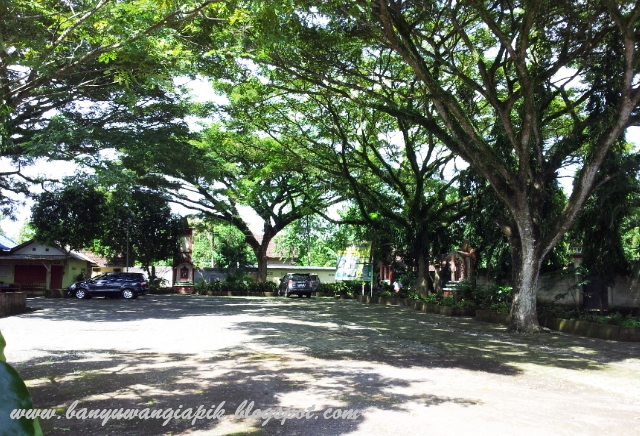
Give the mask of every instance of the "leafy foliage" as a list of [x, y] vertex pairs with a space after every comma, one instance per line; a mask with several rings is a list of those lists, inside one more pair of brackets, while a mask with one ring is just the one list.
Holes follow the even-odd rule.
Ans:
[[598, 277], [603, 286], [612, 286], [616, 275], [628, 273], [630, 269], [630, 258], [626, 255], [623, 243], [623, 236], [625, 224], [633, 215], [639, 204], [640, 189], [638, 163], [640, 156], [631, 154], [624, 150], [624, 141], [620, 140], [613, 150], [608, 155], [603, 166], [603, 174], [610, 179], [599, 185], [595, 190], [578, 217], [572, 231], [572, 238], [582, 246], [583, 260], [581, 266], [586, 276]]
[[[507, 211], [510, 219], [499, 224], [509, 243], [513, 268], [514, 295], [511, 322], [512, 329], [534, 331], [538, 329], [535, 307], [537, 282], [547, 254], [563, 239], [596, 184], [605, 156], [625, 128], [638, 122], [640, 97], [635, 50], [640, 11], [630, 3], [599, 1], [580, 4], [569, 2], [490, 3], [468, 2], [368, 2], [352, 0], [337, 2], [299, 2], [284, 8], [284, 2], [251, 3], [253, 14], [247, 18], [251, 30], [245, 33], [246, 53], [256, 63], [264, 65], [264, 75], [277, 89], [296, 89], [298, 93], [351, 101], [399, 117], [411, 125], [420, 125], [485, 178]], [[559, 207], [553, 207], [559, 194], [556, 181], [560, 170], [570, 165], [582, 167], [569, 199]], [[374, 85], [381, 76], [393, 89]]]
[[126, 264], [128, 254], [129, 266], [138, 263], [147, 268], [155, 262], [163, 260], [172, 259], [177, 251], [178, 238], [182, 229], [181, 220], [171, 212], [167, 199], [156, 193], [143, 188], [122, 188], [109, 192], [108, 212], [103, 218], [104, 230], [101, 234], [93, 235], [97, 242], [93, 246], [95, 251], [120, 264]]
[[[325, 209], [341, 197], [325, 187], [322, 179], [312, 169], [305, 167], [299, 159], [286, 152], [286, 146], [271, 138], [264, 138], [250, 132], [233, 132], [219, 124], [215, 124], [200, 132], [198, 141], [182, 141], [179, 137], [151, 150], [142, 145], [128, 150], [122, 161], [123, 166], [136, 171], [149, 187], [170, 196], [172, 201], [201, 214], [209, 219], [227, 223], [237, 228], [244, 236], [246, 242], [254, 252], [258, 263], [258, 281], [266, 281], [266, 253], [270, 242], [275, 235], [292, 222], [313, 213], [317, 209]], [[250, 208], [263, 223], [263, 235], [255, 235], [242, 208]]]
[[541, 318], [559, 318], [591, 322], [609, 325], [617, 325], [629, 327], [640, 327], [640, 317], [628, 313], [624, 314], [616, 311], [605, 314], [590, 312], [582, 312], [564, 305], [552, 304], [542, 304], [539, 308], [539, 313]]
[[103, 233], [105, 226], [104, 218], [107, 214], [107, 200], [105, 194], [92, 184], [86, 184], [76, 180], [62, 188], [47, 192], [46, 191], [36, 197], [36, 201], [32, 209], [31, 223], [35, 230], [34, 238], [40, 242], [64, 249], [77, 250], [91, 245], [92, 240]]
[[275, 239], [275, 248], [277, 252], [285, 255], [286, 259], [291, 260], [297, 265], [336, 266], [338, 251], [344, 248], [347, 243], [351, 241], [368, 240], [363, 236], [359, 236], [347, 225], [338, 225], [316, 215], [312, 215], [296, 221], [285, 228]]
[[193, 263], [201, 267], [219, 267], [229, 269], [234, 269], [238, 267], [242, 269], [250, 265], [254, 265], [256, 261], [255, 255], [246, 244], [244, 235], [236, 228], [223, 222], [219, 223], [211, 222], [206, 220], [196, 220], [191, 224], [194, 229]]
[[40, 242], [72, 250], [90, 247], [94, 251], [109, 258], [117, 263], [124, 264], [128, 255], [129, 266], [137, 262], [147, 267], [156, 261], [171, 259], [176, 251], [178, 238], [181, 228], [179, 218], [172, 214], [166, 198], [147, 190], [127, 185], [105, 193], [104, 188], [99, 188], [94, 179], [84, 178], [70, 179], [65, 186], [40, 194], [32, 210], [31, 224], [35, 229], [34, 238]]
[[205, 10], [216, 15], [215, 1], [188, 0], [183, 2], [147, 0], [124, 2], [93, 0], [85, 2], [55, 2], [7, 0], [0, 3], [0, 52], [2, 56], [0, 71], [0, 157], [10, 170], [0, 173], [0, 208], [7, 214], [12, 213], [11, 200], [6, 191], [27, 193], [29, 185], [42, 180], [25, 176], [23, 169], [39, 158], [92, 162], [102, 149], [139, 142], [151, 135], [176, 130], [187, 131], [181, 118], [187, 107], [180, 102], [183, 92], [172, 79], [181, 73], [187, 73], [189, 50], [178, 34], [196, 21], [209, 21], [199, 14]]
[[42, 431], [37, 418], [33, 419], [29, 419], [23, 416], [19, 419], [11, 419], [11, 412], [15, 409], [32, 409], [33, 407], [31, 396], [24, 382], [18, 373], [11, 365], [7, 364], [4, 352], [6, 342], [0, 331], [0, 385], [3, 389], [0, 389], [0, 426], [5, 434], [10, 434], [32, 436], [42, 436]]

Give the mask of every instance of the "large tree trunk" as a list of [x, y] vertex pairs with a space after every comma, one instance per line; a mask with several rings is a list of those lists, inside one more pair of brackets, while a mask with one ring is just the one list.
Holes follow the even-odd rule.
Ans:
[[509, 318], [509, 330], [521, 332], [537, 332], [541, 330], [538, 322], [536, 305], [537, 301], [538, 282], [543, 256], [532, 233], [532, 225], [524, 227], [519, 226], [525, 230], [520, 232], [522, 238], [515, 234], [508, 234], [511, 247], [513, 286], [513, 298]]
[[418, 230], [415, 240], [414, 247], [417, 267], [416, 276], [416, 287], [415, 289], [417, 293], [423, 296], [427, 296], [429, 292], [429, 259], [428, 257], [430, 245], [427, 236], [427, 232], [423, 230]]
[[258, 267], [256, 279], [257, 283], [264, 283], [267, 279], [267, 252], [270, 242], [277, 233], [278, 232], [269, 227], [265, 229], [264, 233], [261, 239], [257, 239], [253, 233], [247, 228], [245, 230], [245, 241], [249, 244], [255, 255], [258, 263]]
[[509, 329], [512, 331], [535, 332], [539, 331], [540, 327], [538, 323], [536, 305], [539, 274], [539, 261], [523, 255], [520, 264], [516, 266], [516, 271], [514, 271], [513, 298], [509, 320]]
[[423, 252], [419, 252], [417, 255], [417, 265], [416, 288], [416, 292], [423, 296], [427, 296], [429, 292], [429, 264], [427, 255]]
[[256, 257], [258, 262], [258, 267], [256, 280], [258, 283], [262, 283], [266, 282], [267, 278], [267, 250], [270, 240], [266, 241], [266, 237], [262, 242], [262, 243], [259, 247], [255, 252]]

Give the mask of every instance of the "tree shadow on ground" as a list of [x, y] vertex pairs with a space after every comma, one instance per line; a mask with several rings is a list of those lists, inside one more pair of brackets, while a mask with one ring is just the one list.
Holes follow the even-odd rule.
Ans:
[[[393, 392], [397, 387], [406, 387], [411, 383], [399, 377], [353, 371], [348, 368], [341, 369], [327, 361], [321, 361], [313, 368], [296, 359], [288, 359], [286, 355], [257, 353], [241, 346], [214, 356], [199, 356], [175, 354], [122, 354], [109, 350], [68, 353], [52, 351], [48, 360], [36, 359], [25, 363], [20, 371], [30, 386], [35, 407], [44, 408], [58, 407], [58, 414], [63, 418], [40, 421], [46, 435], [83, 434], [87, 435], [126, 434], [149, 435], [186, 433], [199, 430], [220, 434], [249, 434], [258, 429], [262, 435], [338, 435], [353, 432], [367, 417], [361, 412], [369, 407], [385, 410], [405, 410], [407, 403], [418, 402], [428, 407], [451, 403], [467, 407], [480, 404], [476, 399], [443, 397], [436, 395], [410, 395]], [[210, 410], [224, 401], [225, 415], [219, 420], [171, 420], [163, 426], [165, 419], [110, 420], [102, 427], [100, 419], [65, 418], [68, 408], [74, 401], [80, 401], [74, 410], [77, 414], [84, 408], [91, 410], [120, 409], [162, 409], [164, 414], [168, 408], [185, 410], [191, 407], [194, 411], [201, 405]], [[256, 403], [253, 410], [292, 406], [300, 410], [313, 406], [311, 419], [290, 419], [282, 423], [273, 419], [263, 426], [263, 419], [234, 418], [235, 411], [245, 400]], [[328, 407], [361, 411], [356, 419], [325, 419], [323, 413]]]
[[[311, 319], [324, 319], [322, 331], [309, 324], [307, 329], [301, 328], [297, 335], [309, 343], [321, 331], [325, 334], [334, 330], [335, 336], [329, 340], [336, 343], [335, 350], [341, 350], [340, 343], [350, 337], [363, 341], [373, 341], [375, 345], [363, 348], [376, 350], [367, 357], [374, 360], [379, 356], [388, 364], [401, 367], [424, 364], [428, 366], [456, 367], [507, 375], [519, 375], [521, 365], [530, 364], [574, 370], [601, 370], [604, 364], [640, 357], [640, 344], [633, 344], [577, 337], [559, 333], [521, 334], [509, 333], [504, 326], [478, 322], [471, 318], [450, 317], [414, 311], [408, 308], [396, 306], [362, 305], [354, 301], [328, 301], [318, 305], [306, 305], [295, 300], [278, 308], [278, 316], [286, 321], [271, 320], [246, 327], [263, 331], [279, 331], [291, 328], [291, 323], [303, 326]], [[401, 351], [385, 348], [385, 344], [400, 343]]]
[[[519, 372], [513, 366], [527, 363], [571, 369], [599, 369], [603, 363], [620, 361], [640, 355], [640, 344], [590, 339], [556, 333], [531, 335], [510, 333], [502, 326], [478, 322], [471, 318], [458, 318], [419, 312], [400, 306], [365, 305], [352, 300], [277, 298], [182, 296], [159, 296], [151, 295], [132, 301], [95, 298], [90, 300], [58, 299], [33, 299], [33, 306], [40, 305], [48, 309], [21, 316], [35, 316], [45, 319], [68, 321], [107, 322], [138, 321], [150, 319], [167, 320], [198, 316], [232, 317], [242, 314], [247, 315], [279, 317], [271, 322], [253, 327], [265, 332], [280, 330], [279, 324], [312, 322], [316, 330], [307, 330], [308, 335], [337, 328], [335, 343], [339, 342], [339, 337], [357, 336], [381, 342], [383, 338], [394, 341], [401, 340], [427, 347], [431, 352], [429, 356], [422, 356], [421, 352], [396, 354], [398, 366], [418, 364], [439, 359], [444, 363], [457, 361], [460, 367], [513, 375]], [[389, 353], [383, 347], [369, 357], [380, 354], [385, 358]]]
[[[366, 412], [354, 420], [323, 418], [322, 412], [329, 407], [345, 409], [407, 411], [412, 403], [431, 408], [449, 403], [470, 408], [483, 403], [476, 398], [440, 396], [423, 386], [417, 390], [404, 371], [417, 370], [422, 380], [429, 378], [430, 370], [446, 368], [514, 377], [520, 374], [519, 364], [531, 364], [577, 370], [602, 368], [603, 363], [637, 357], [636, 344], [622, 344], [557, 335], [512, 335], [499, 326], [411, 311], [407, 308], [365, 305], [350, 301], [206, 297], [154, 297], [145, 301], [89, 300], [44, 300], [46, 310], [22, 316], [36, 316], [44, 319], [89, 322], [99, 332], [102, 322], [133, 323], [148, 319], [166, 319], [165, 329], [173, 328], [171, 321], [186, 317], [212, 316], [212, 325], [218, 317], [225, 317], [227, 330], [185, 331], [183, 335], [224, 335], [231, 330], [238, 336], [223, 348], [195, 353], [168, 353], [101, 349], [60, 351], [54, 348], [41, 350], [48, 355], [20, 362], [15, 366], [29, 384], [37, 408], [60, 407], [60, 416], [73, 401], [80, 401], [76, 409], [148, 408], [152, 409], [212, 407], [224, 401], [226, 414], [223, 420], [172, 420], [163, 426], [164, 419], [113, 420], [102, 426], [100, 420], [54, 419], [41, 422], [46, 434], [176, 434], [200, 431], [216, 434], [242, 434], [256, 432], [266, 435], [292, 434], [337, 435], [351, 433], [367, 420]], [[255, 402], [255, 408], [295, 407], [302, 410], [313, 405], [314, 418], [290, 420], [282, 424], [274, 419], [263, 427], [262, 420], [234, 419], [234, 411], [245, 400]]]
[[276, 305], [279, 300], [273, 298], [255, 299], [236, 297], [208, 297], [185, 295], [169, 295], [165, 296], [147, 295], [134, 300], [110, 299], [100, 297], [80, 300], [71, 298], [40, 298], [28, 299], [28, 307], [40, 309], [28, 315], [58, 321], [114, 322], [121, 321], [139, 321], [153, 319], [160, 319], [164, 320], [177, 319], [187, 316], [203, 316], [216, 315], [223, 316], [250, 309], [268, 311], [269, 301]]

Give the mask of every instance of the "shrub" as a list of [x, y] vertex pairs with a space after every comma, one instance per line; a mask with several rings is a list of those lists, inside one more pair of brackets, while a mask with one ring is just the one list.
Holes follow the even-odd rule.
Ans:
[[639, 320], [628, 315], [624, 315], [618, 312], [616, 312], [606, 315], [599, 315], [587, 313], [583, 313], [580, 319], [591, 322], [602, 324], [637, 327], [640, 327], [640, 320]]
[[155, 290], [165, 287], [168, 283], [169, 282], [165, 279], [160, 277], [154, 277], [149, 279], [148, 284], [149, 282], [149, 287], [150, 289]]
[[473, 297], [476, 307], [483, 309], [494, 310], [498, 310], [502, 313], [508, 313], [512, 299], [512, 288], [509, 286], [503, 286], [494, 284], [486, 288], [478, 287], [473, 293]]
[[640, 318], [632, 316], [628, 314], [626, 315], [619, 312], [615, 312], [604, 315], [599, 313], [587, 312], [582, 312], [570, 306], [550, 303], [538, 305], [538, 314], [539, 318], [560, 318], [574, 320], [579, 320], [601, 324], [627, 326], [634, 327], [640, 327]]
[[[345, 281], [342, 281], [331, 284], [326, 285], [331, 288], [334, 295], [352, 296], [361, 294], [362, 290], [362, 282]], [[369, 287], [365, 285], [365, 292], [369, 292]]]
[[317, 292], [325, 294], [334, 294], [334, 288], [335, 288], [334, 284], [322, 283], [318, 286]]
[[425, 297], [421, 297], [422, 301], [423, 301], [428, 304], [434, 304], [438, 305], [442, 301], [444, 297], [440, 294], [439, 294], [434, 293], [430, 294]]
[[268, 282], [260, 283], [251, 283], [249, 284], [249, 288], [250, 292], [276, 292], [278, 287], [279, 286], [275, 283], [271, 281], [266, 281]]

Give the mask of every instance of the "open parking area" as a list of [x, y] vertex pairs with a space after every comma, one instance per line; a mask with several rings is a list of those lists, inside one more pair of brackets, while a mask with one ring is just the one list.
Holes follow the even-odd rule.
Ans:
[[[620, 343], [551, 333], [534, 335], [508, 334], [503, 327], [477, 322], [470, 318], [453, 318], [417, 312], [397, 306], [363, 305], [355, 301], [320, 298], [238, 298], [150, 295], [134, 300], [30, 299], [28, 305], [41, 310], [0, 319], [0, 328], [7, 342], [6, 357], [25, 379], [37, 408], [56, 409], [57, 417], [41, 420], [45, 435], [181, 434], [198, 435], [419, 435], [476, 434], [561, 435], [640, 434], [640, 344]], [[119, 409], [162, 411], [164, 417], [137, 416], [127, 419], [82, 418], [85, 412]], [[199, 407], [210, 412], [208, 418], [194, 418]], [[276, 415], [269, 420], [265, 410], [279, 411], [290, 416]], [[167, 409], [181, 416], [174, 420]]]

